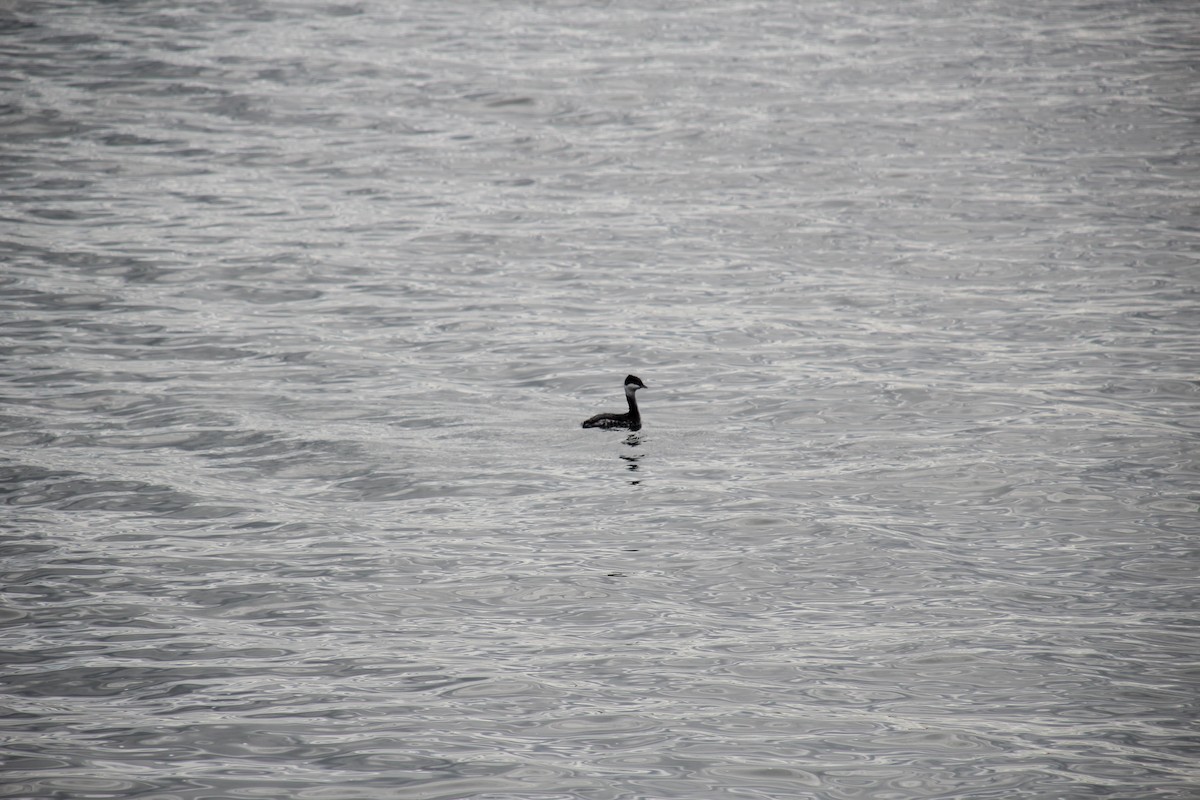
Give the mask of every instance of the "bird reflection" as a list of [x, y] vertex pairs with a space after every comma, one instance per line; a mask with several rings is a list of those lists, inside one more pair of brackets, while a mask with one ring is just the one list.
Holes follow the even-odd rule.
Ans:
[[[638, 463], [644, 454], [640, 453], [624, 454], [619, 457], [626, 462], [626, 470], [636, 473], [639, 468]], [[630, 448], [638, 448], [641, 444], [641, 435], [632, 433], [625, 438], [623, 443]], [[630, 485], [639, 485], [641, 480], [631, 480]]]

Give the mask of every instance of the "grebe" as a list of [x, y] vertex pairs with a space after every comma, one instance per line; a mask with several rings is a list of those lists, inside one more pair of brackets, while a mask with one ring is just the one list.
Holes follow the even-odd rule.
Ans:
[[626, 429], [634, 431], [641, 429], [641, 421], [635, 394], [638, 389], [646, 387], [639, 377], [630, 374], [625, 378], [624, 385], [625, 394], [630, 410], [625, 414], [607, 413], [598, 414], [581, 423], [583, 428]]

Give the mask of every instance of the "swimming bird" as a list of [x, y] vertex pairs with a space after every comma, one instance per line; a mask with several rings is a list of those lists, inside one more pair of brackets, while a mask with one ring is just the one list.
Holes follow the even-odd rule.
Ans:
[[624, 389], [629, 409], [628, 413], [604, 413], [598, 414], [582, 422], [582, 428], [627, 429], [637, 432], [641, 427], [641, 419], [635, 396], [637, 390], [646, 387], [639, 377], [628, 375], [624, 382]]

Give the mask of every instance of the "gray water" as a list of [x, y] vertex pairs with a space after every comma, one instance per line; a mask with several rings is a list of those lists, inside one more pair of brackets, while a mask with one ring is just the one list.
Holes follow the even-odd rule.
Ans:
[[[1200, 798], [1197, 591], [1200, 268], [1200, 15], [1192, 2], [818, 0], [814, 2], [441, 2], [219, 0], [197, 3], [8, 0], [0, 8], [2, 314], [3, 676], [0, 796], [11, 798], [629, 800], [634, 799]], [[632, 371], [646, 381], [639, 434], [580, 429], [582, 418], [622, 407], [621, 378]]]

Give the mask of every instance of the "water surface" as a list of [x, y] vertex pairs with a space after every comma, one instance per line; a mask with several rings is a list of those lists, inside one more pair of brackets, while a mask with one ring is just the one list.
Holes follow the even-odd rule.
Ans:
[[[0, 796], [19, 798], [655, 799], [1189, 798], [1196, 795], [1198, 317], [1196, 15], [1190, 4], [873, 2], [627, 3], [42, 2], [15, 0], [0, 8], [4, 232], [0, 246], [5, 731]], [[582, 418], [622, 407], [620, 379], [631, 371], [647, 382], [638, 435], [579, 429]]]

